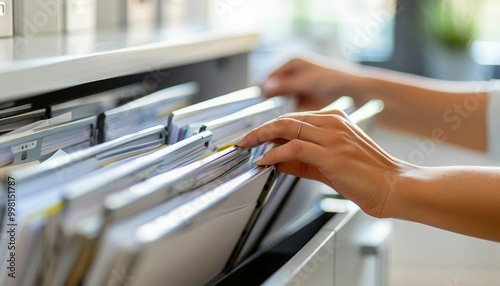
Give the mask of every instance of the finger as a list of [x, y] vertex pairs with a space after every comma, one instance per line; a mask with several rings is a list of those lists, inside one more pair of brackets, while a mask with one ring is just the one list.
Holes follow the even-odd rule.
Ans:
[[[386, 155], [378, 145], [358, 126], [354, 123], [350, 121], [348, 116], [343, 111], [337, 110], [330, 110], [317, 113], [310, 113], [304, 112], [292, 113], [279, 117], [282, 118], [292, 118], [299, 121], [303, 121], [324, 129], [331, 134], [336, 134], [335, 131], [342, 131], [350, 133], [354, 136], [363, 141], [374, 149], [374, 150], [388, 158], [393, 158]], [[321, 145], [322, 146], [326, 146], [334, 140], [328, 140], [335, 138], [325, 135], [325, 139]], [[325, 113], [327, 114], [320, 114]]]
[[297, 58], [289, 60], [287, 63], [284, 64], [269, 75], [269, 77], [280, 77], [292, 74], [303, 67], [304, 67], [306, 62], [304, 60]]
[[324, 104], [315, 100], [314, 96], [313, 96], [309, 94], [300, 94], [296, 96], [297, 104], [297, 110], [300, 111], [311, 111], [321, 109], [324, 105]]
[[346, 114], [339, 110], [335, 110], [335, 112], [326, 113], [306, 112], [300, 112], [290, 113], [283, 115], [277, 118], [292, 118], [299, 121], [303, 121], [318, 127], [331, 127], [330, 121], [335, 120], [341, 120], [335, 117], [335, 115], [339, 116], [342, 118], [347, 118]]
[[308, 83], [308, 79], [306, 74], [297, 73], [293, 74], [286, 75], [279, 77], [274, 76], [267, 79], [261, 87], [263, 92], [266, 97], [272, 97], [280, 95], [294, 95], [305, 92]]
[[[310, 142], [295, 139], [281, 146], [272, 149], [261, 157], [259, 156], [254, 163], [258, 165], [273, 165], [279, 163], [294, 161], [296, 160], [320, 169], [329, 164], [333, 164], [334, 162], [325, 156], [327, 149], [323, 147]], [[301, 172], [305, 173], [307, 172], [303, 171]]]
[[337, 115], [347, 119], [349, 118], [345, 111], [337, 109], [330, 109], [326, 110], [320, 110], [311, 112], [312, 114], [319, 115]]
[[243, 147], [251, 147], [259, 145], [272, 140], [279, 139], [291, 140], [299, 138], [319, 145], [323, 145], [328, 144], [325, 139], [325, 130], [306, 122], [300, 121], [287, 117], [280, 117], [271, 121], [270, 121], [251, 131], [240, 141], [236, 143], [236, 146]]

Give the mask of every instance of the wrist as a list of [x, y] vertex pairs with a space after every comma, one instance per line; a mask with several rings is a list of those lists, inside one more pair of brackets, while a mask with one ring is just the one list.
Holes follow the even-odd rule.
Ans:
[[374, 94], [379, 85], [378, 79], [373, 77], [368, 74], [364, 68], [360, 67], [359, 69], [352, 73], [347, 74], [348, 80], [347, 82], [349, 82], [351, 87], [348, 94], [353, 98], [357, 106], [364, 104], [369, 100], [373, 98]]
[[419, 197], [419, 190], [426, 188], [425, 184], [429, 180], [427, 171], [425, 167], [418, 166], [409, 164], [402, 161], [399, 172], [393, 175], [386, 176], [387, 192], [387, 198], [382, 211], [381, 212], [381, 216], [387, 218], [392, 218], [408, 220], [413, 220], [412, 216], [419, 214], [419, 204], [426, 204]]

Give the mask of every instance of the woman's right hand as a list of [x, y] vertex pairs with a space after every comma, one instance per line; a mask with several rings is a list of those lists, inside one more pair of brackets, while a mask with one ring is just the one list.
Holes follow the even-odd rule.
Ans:
[[330, 68], [302, 59], [292, 59], [272, 73], [269, 76], [262, 86], [265, 95], [269, 97], [280, 95], [288, 95], [297, 97], [298, 100], [299, 110], [318, 110], [334, 101], [339, 97], [344, 95], [353, 96], [357, 93], [358, 81], [359, 77], [356, 74], [357, 70], [356, 66], [348, 63], [340, 62], [335, 64], [336, 68]]
[[371, 140], [344, 112], [337, 110], [325, 110], [321, 111], [286, 114], [251, 131], [235, 145], [244, 148], [254, 147], [266, 142], [282, 144], [254, 160], [257, 165], [275, 165], [278, 171], [300, 177], [320, 181], [330, 186], [345, 197], [351, 200], [359, 206], [367, 213], [376, 217], [391, 217], [392, 195], [396, 192], [395, 184], [404, 191], [404, 184], [413, 183], [409, 174], [418, 173], [419, 167], [415, 166], [394, 158], [388, 154]]

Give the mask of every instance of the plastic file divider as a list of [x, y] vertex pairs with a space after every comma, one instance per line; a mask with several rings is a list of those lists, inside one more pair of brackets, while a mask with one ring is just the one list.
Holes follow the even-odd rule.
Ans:
[[[90, 117], [88, 118], [39, 129], [31, 130], [13, 134], [7, 134], [0, 137], [0, 157], [6, 163], [12, 160], [12, 164], [24, 163], [37, 160], [43, 160], [47, 158], [59, 149], [64, 149], [82, 144], [86, 146], [91, 145], [95, 142], [93, 136], [96, 124], [96, 117]], [[65, 134], [77, 130], [87, 130], [83, 137], [79, 132], [76, 136], [73, 132], [73, 138], [65, 138]], [[52, 144], [48, 146], [47, 141], [43, 141], [48, 139], [52, 140]]]

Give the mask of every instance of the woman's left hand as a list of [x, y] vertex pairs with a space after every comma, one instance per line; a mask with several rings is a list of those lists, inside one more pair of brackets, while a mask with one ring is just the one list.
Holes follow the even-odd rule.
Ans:
[[390, 217], [390, 198], [395, 189], [391, 186], [405, 178], [404, 174], [418, 167], [396, 159], [389, 155], [372, 141], [343, 111], [335, 110], [314, 112], [286, 114], [259, 127], [250, 132], [240, 141], [235, 144], [240, 147], [254, 147], [266, 142], [273, 142], [281, 145], [269, 151], [261, 158], [257, 158], [255, 163], [259, 165], [276, 165], [279, 171], [301, 177], [320, 181], [330, 186], [345, 197], [353, 201], [367, 213], [376, 217]]

